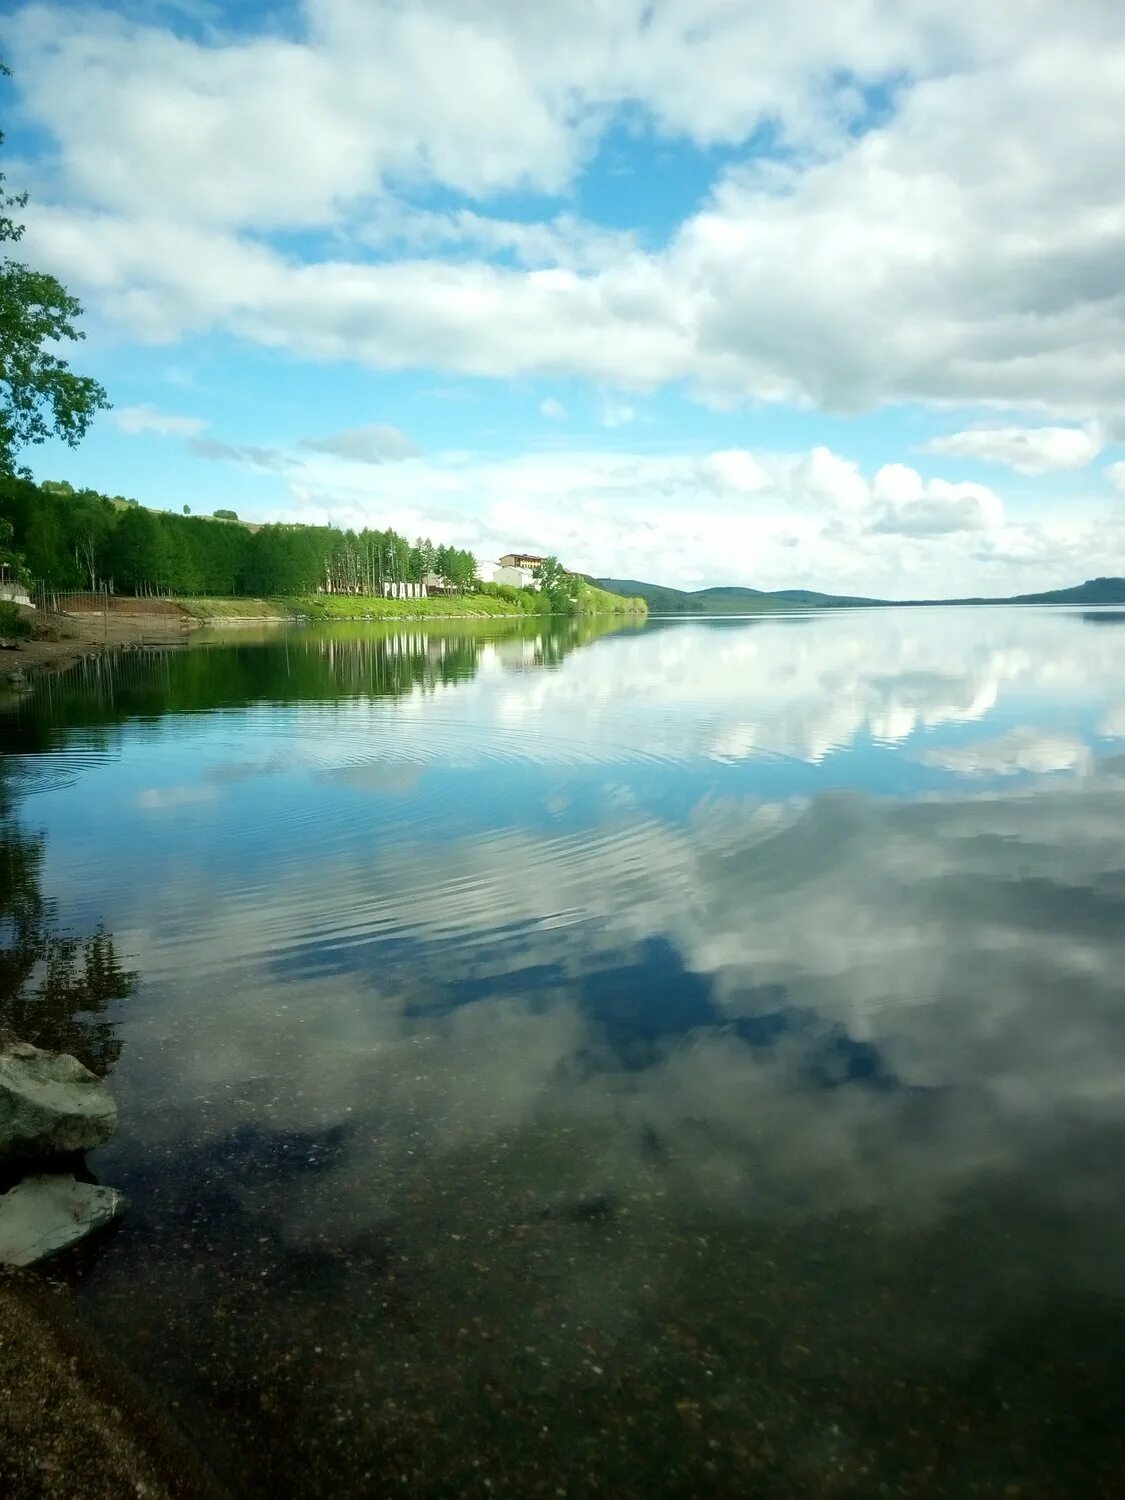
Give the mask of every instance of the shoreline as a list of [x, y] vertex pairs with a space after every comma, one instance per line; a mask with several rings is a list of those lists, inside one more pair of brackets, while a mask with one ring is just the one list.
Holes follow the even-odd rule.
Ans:
[[32, 616], [35, 624], [47, 632], [40, 637], [16, 641], [0, 652], [0, 686], [17, 693], [34, 678], [61, 673], [85, 660], [118, 651], [174, 648], [182, 645], [199, 624], [178, 612], [168, 613], [127, 613], [58, 615], [50, 614]]
[[[569, 616], [492, 609], [419, 610], [416, 601], [379, 600], [379, 604], [406, 608], [334, 610], [319, 601], [295, 599], [291, 606], [264, 600], [180, 600], [134, 599], [121, 596], [106, 614], [96, 611], [57, 614], [28, 612], [28, 617], [45, 632], [41, 637], [15, 641], [0, 651], [0, 693], [18, 694], [27, 688], [35, 677], [58, 674], [86, 660], [121, 651], [174, 649], [185, 645], [200, 631], [250, 627], [345, 623], [408, 623], [500, 620], [538, 622], [569, 618], [619, 619], [623, 624], [648, 617], [646, 611], [616, 610]], [[243, 606], [231, 612], [222, 612], [222, 606]]]
[[87, 1500], [112, 1500], [123, 1495], [144, 1495], [153, 1500], [218, 1500], [224, 1492], [177, 1423], [107, 1349], [79, 1315], [72, 1293], [63, 1285], [36, 1272], [0, 1268], [0, 1490], [11, 1500], [37, 1500], [81, 1494]]

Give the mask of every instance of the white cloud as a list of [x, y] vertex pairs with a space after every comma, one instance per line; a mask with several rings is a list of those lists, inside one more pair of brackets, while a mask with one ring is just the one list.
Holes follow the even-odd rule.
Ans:
[[874, 478], [873, 495], [879, 509], [874, 524], [875, 531], [922, 537], [969, 531], [989, 531], [1003, 525], [1003, 506], [999, 497], [987, 487], [970, 483], [952, 483], [938, 479], [926, 481], [913, 469], [900, 463], [880, 468]]
[[[490, 375], [581, 375], [620, 391], [680, 380], [709, 398], [805, 401], [851, 410], [897, 400], [1009, 403], [1082, 416], [1121, 410], [1125, 376], [1125, 316], [1118, 294], [1125, 230], [1118, 180], [1125, 125], [1119, 106], [1125, 25], [1111, 0], [1034, 0], [1008, 18], [961, 0], [848, 0], [809, 28], [783, 0], [736, 8], [713, 0], [531, 7], [493, 0], [436, 0], [429, 6], [309, 0], [304, 34], [218, 40], [207, 47], [103, 13], [29, 4], [7, 28], [30, 111], [59, 139], [59, 200], [29, 213], [29, 250], [83, 289], [100, 312], [151, 339], [212, 327], [309, 357]], [[765, 119], [798, 151], [730, 169], [705, 205], [656, 250], [558, 217], [522, 228], [475, 213], [422, 224], [419, 241], [514, 255], [532, 269], [478, 259], [386, 261], [320, 253], [306, 263], [261, 241], [262, 231], [327, 226], [354, 243], [393, 184], [436, 183], [483, 199], [500, 188], [565, 189], [587, 164], [600, 133], [621, 107], [637, 109], [665, 134], [737, 146]], [[864, 86], [881, 87], [891, 113], [872, 127]], [[1030, 440], [1040, 464], [1061, 454], [1058, 438]]]
[[1111, 482], [1120, 493], [1125, 494], [1125, 461], [1120, 461], [1107, 466], [1106, 472]]
[[131, 435], [153, 433], [164, 436], [189, 437], [199, 434], [206, 430], [208, 424], [204, 420], [184, 415], [162, 413], [149, 403], [141, 405], [117, 408], [112, 413], [112, 420], [121, 431]]
[[1035, 427], [973, 428], [937, 438], [926, 445], [928, 451], [949, 456], [972, 459], [1006, 466], [1022, 474], [1033, 476], [1055, 471], [1086, 466], [1096, 458], [1104, 446], [1104, 435], [1097, 426], [1077, 427]]
[[1018, 525], [1005, 519], [998, 499], [984, 487], [921, 478], [911, 469], [886, 466], [870, 479], [856, 463], [824, 448], [797, 455], [734, 449], [698, 454], [588, 449], [481, 459], [465, 454], [444, 454], [374, 469], [301, 449], [302, 468], [288, 477], [287, 519], [394, 526], [408, 535], [425, 534], [493, 558], [517, 545], [562, 557], [569, 566], [601, 576], [648, 579], [690, 589], [727, 582], [766, 589], [801, 587], [883, 598], [915, 598], [954, 594], [1001, 596], [1072, 583], [1089, 575], [1089, 557], [1097, 554], [1100, 572], [1125, 574], [1125, 523], [1094, 515]]
[[856, 463], [838, 456], [824, 446], [818, 446], [795, 464], [790, 473], [790, 481], [795, 502], [816, 510], [826, 509], [853, 512], [866, 505], [870, 500], [871, 492]]
[[1021, 727], [995, 739], [928, 751], [920, 758], [928, 765], [971, 776], [1028, 773], [1040, 774], [1087, 769], [1092, 763], [1092, 754], [1086, 742], [1071, 734], [1045, 731], [1031, 727]]
[[550, 397], [543, 400], [539, 406], [540, 413], [549, 420], [556, 421], [563, 421], [567, 419], [568, 413], [564, 404], [555, 398]]
[[364, 463], [373, 464], [401, 461], [418, 455], [419, 449], [406, 433], [389, 424], [372, 424], [345, 430], [321, 439], [304, 439], [301, 446], [310, 450]]
[[560, 267], [573, 270], [599, 270], [612, 265], [639, 248], [634, 233], [607, 229], [565, 212], [548, 221], [531, 222], [499, 219], [464, 209], [449, 213], [419, 209], [389, 198], [379, 205], [375, 215], [357, 228], [356, 238], [382, 251], [393, 250], [429, 256], [441, 251], [513, 256], [518, 263], [529, 268]]
[[601, 424], [608, 429], [614, 429], [627, 425], [633, 421], [636, 415], [636, 410], [632, 405], [613, 398], [604, 398], [601, 405], [600, 418]]

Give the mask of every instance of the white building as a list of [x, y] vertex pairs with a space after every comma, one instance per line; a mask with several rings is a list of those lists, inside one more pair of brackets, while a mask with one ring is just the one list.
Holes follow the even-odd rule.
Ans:
[[502, 559], [497, 562], [487, 562], [480, 565], [480, 575], [485, 581], [525, 588], [538, 588], [538, 571], [528, 566], [511, 564]]

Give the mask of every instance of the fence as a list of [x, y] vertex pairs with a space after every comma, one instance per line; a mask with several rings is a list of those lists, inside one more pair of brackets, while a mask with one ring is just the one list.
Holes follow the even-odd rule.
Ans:
[[93, 591], [66, 591], [50, 588], [40, 579], [34, 586], [33, 599], [38, 609], [56, 613], [104, 613], [116, 603], [116, 596], [111, 595], [108, 587]]
[[165, 643], [171, 636], [189, 631], [196, 622], [167, 595], [117, 595], [107, 585], [98, 590], [65, 590], [52, 588], [40, 580], [33, 587], [33, 601], [42, 612], [87, 618], [107, 643], [110, 639], [144, 645], [149, 639]]

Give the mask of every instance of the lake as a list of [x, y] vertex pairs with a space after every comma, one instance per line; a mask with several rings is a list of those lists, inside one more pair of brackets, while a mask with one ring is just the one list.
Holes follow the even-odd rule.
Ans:
[[181, 652], [125, 654], [47, 680], [1, 717], [5, 941], [0, 1008], [45, 1044], [65, 1044], [109, 1074], [122, 1125], [89, 1167], [131, 1200], [121, 1227], [66, 1266], [88, 1323], [167, 1406], [234, 1494], [315, 1496], [1118, 1496], [1125, 1485], [1125, 612], [1000, 608], [864, 611], [749, 619], [652, 620], [646, 625], [342, 626], [198, 640]]

